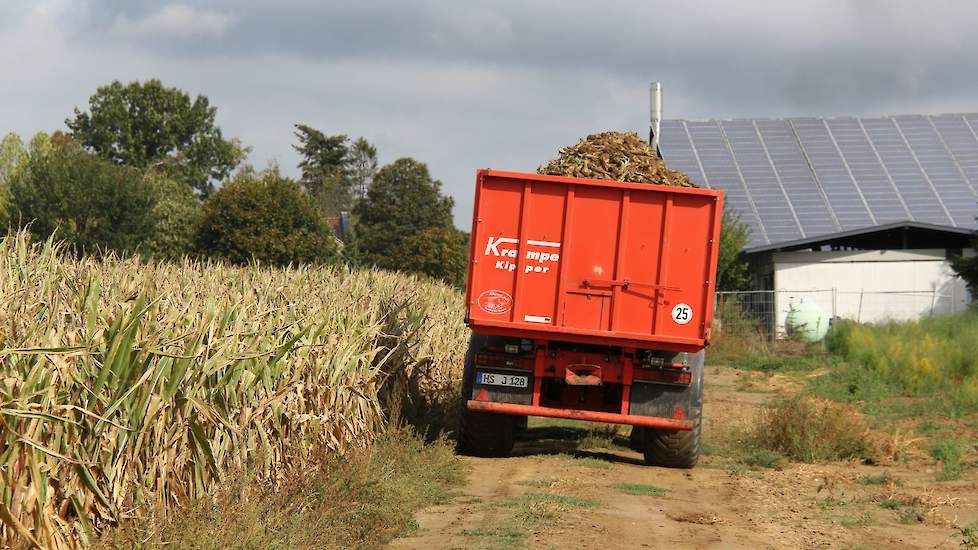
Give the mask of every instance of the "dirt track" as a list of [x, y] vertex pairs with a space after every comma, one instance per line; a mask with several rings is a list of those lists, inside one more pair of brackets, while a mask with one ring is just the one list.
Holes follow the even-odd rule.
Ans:
[[[621, 438], [600, 448], [579, 440], [585, 425], [534, 421], [509, 459], [464, 458], [471, 469], [467, 484], [451, 502], [422, 512], [417, 518], [420, 527], [412, 537], [394, 541], [393, 549], [513, 548], [883, 548], [959, 548], [961, 537], [955, 526], [965, 526], [978, 519], [978, 477], [972, 469], [960, 481], [935, 483], [937, 465], [925, 458], [883, 467], [844, 462], [816, 465], [790, 463], [781, 470], [747, 467], [729, 458], [707, 454], [694, 470], [674, 470], [643, 466], [640, 455], [623, 447]], [[776, 393], [790, 391], [796, 380], [708, 367], [704, 440], [751, 417], [758, 405]], [[559, 502], [519, 508], [520, 496], [528, 494], [580, 499], [568, 506]], [[886, 471], [899, 479], [903, 484], [862, 485], [858, 479]], [[659, 496], [626, 494], [620, 484], [648, 485], [666, 490]], [[908, 505], [886, 509], [879, 504], [888, 499]], [[523, 522], [528, 514], [547, 519]], [[587, 500], [589, 507], [573, 506]]]

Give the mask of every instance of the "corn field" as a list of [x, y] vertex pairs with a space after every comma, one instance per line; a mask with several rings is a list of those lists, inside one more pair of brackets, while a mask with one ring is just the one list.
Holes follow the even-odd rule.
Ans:
[[256, 470], [261, 480], [274, 484], [291, 467], [300, 467], [313, 449], [333, 452], [368, 444], [400, 406], [408, 404], [417, 408], [453, 398], [468, 332], [462, 323], [462, 297], [453, 289], [407, 276], [377, 271], [352, 272], [337, 268], [292, 268], [234, 267], [209, 263], [156, 264], [121, 258], [75, 259], [62, 253], [55, 242], [34, 243], [22, 232], [0, 240], [0, 533], [6, 545], [72, 548], [92, 543], [107, 527], [149, 512], [165, 515], [175, 507], [208, 495], [228, 472], [247, 467]]

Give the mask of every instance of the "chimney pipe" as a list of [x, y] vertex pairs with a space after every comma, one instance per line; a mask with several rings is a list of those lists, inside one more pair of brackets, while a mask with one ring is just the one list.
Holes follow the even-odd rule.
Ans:
[[656, 151], [661, 159], [661, 153], [659, 149], [660, 135], [660, 126], [662, 115], [662, 87], [660, 82], [656, 81], [651, 83], [650, 92], [650, 144]]

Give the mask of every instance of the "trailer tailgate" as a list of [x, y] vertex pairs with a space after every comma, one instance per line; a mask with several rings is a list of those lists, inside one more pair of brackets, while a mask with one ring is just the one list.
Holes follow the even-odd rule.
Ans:
[[483, 170], [478, 172], [466, 293], [468, 325], [480, 332], [623, 346], [672, 348], [681, 351], [701, 348], [709, 341], [723, 196], [719, 191]]

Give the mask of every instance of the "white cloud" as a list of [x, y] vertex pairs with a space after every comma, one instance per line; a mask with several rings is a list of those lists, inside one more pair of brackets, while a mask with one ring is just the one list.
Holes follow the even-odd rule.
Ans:
[[142, 18], [132, 20], [124, 14], [120, 14], [114, 19], [112, 27], [116, 33], [127, 36], [163, 35], [180, 36], [222, 36], [234, 21], [232, 16], [218, 11], [198, 10], [184, 4], [168, 4], [159, 11]]

